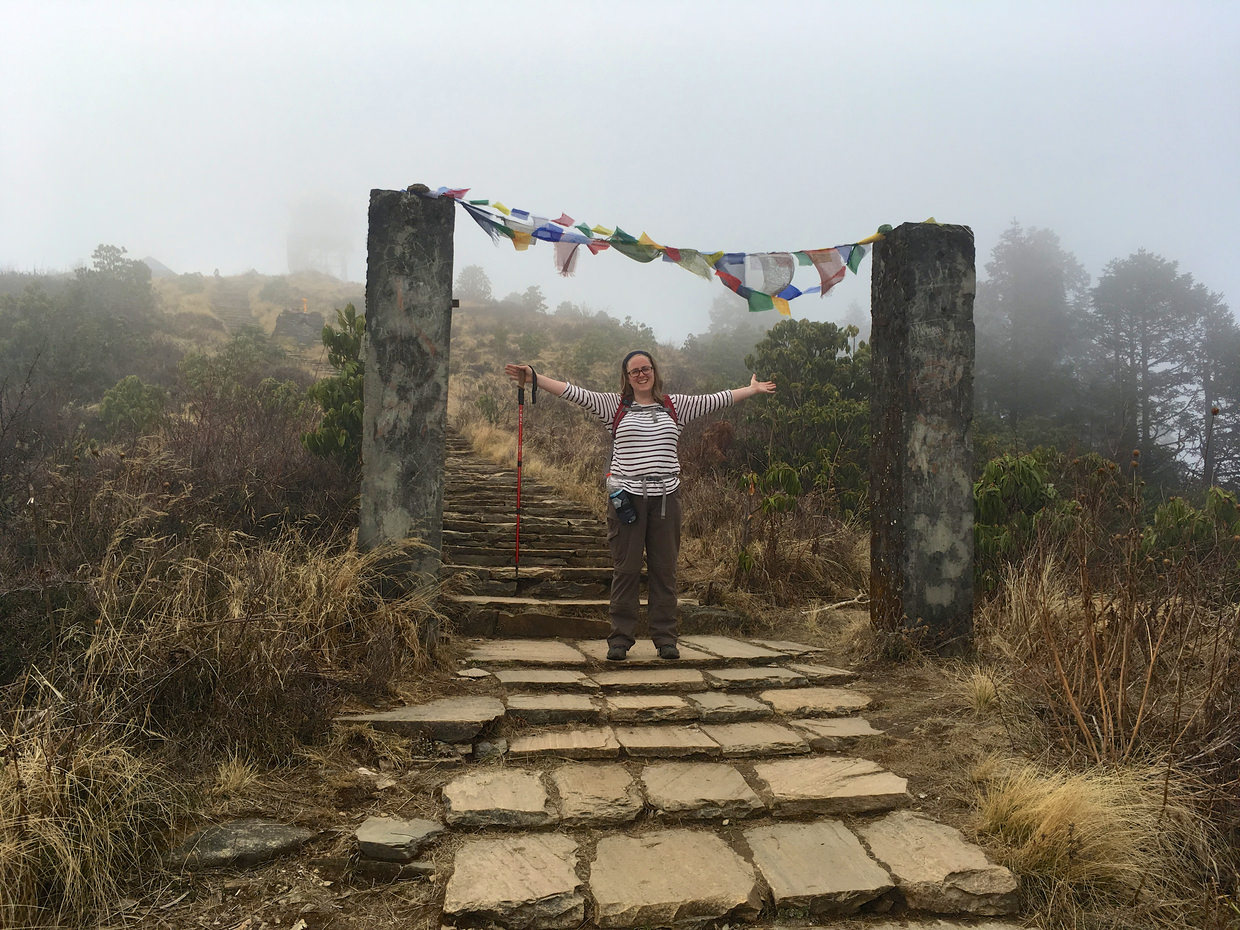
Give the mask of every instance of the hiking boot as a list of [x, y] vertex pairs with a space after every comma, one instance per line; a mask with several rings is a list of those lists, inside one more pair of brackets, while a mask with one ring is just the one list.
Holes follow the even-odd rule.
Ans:
[[627, 657], [627, 648], [617, 645], [609, 646], [606, 656], [607, 661], [624, 661]]
[[679, 650], [675, 644], [664, 644], [657, 647], [658, 658], [665, 660], [678, 660], [680, 656]]

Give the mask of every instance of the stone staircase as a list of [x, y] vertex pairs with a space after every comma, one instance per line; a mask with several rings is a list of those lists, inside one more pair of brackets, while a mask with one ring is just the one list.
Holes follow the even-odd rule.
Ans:
[[[910, 809], [906, 779], [864, 757], [885, 736], [862, 716], [872, 704], [851, 671], [836, 667], [811, 645], [713, 635], [681, 636], [679, 662], [659, 661], [650, 642], [638, 642], [624, 663], [606, 662], [598, 608], [606, 599], [605, 535], [598, 520], [564, 505], [533, 481], [523, 486], [530, 540], [515, 578], [505, 537], [513, 522], [499, 498], [515, 491], [515, 480], [453, 442], [445, 511], [445, 551], [450, 573], [473, 588], [454, 600], [481, 634], [509, 628], [506, 637], [480, 636], [465, 641], [458, 671], [462, 694], [391, 710], [347, 717], [343, 721], [432, 741], [440, 750], [428, 765], [457, 764], [440, 782], [438, 820], [371, 817], [357, 830], [361, 856], [403, 864], [408, 876], [432, 874], [444, 926], [528, 928], [722, 926], [811, 918], [822, 927], [1015, 928], [978, 918], [1016, 914], [1020, 903], [1016, 879], [956, 830]], [[515, 638], [512, 628], [562, 629], [556, 637]]]

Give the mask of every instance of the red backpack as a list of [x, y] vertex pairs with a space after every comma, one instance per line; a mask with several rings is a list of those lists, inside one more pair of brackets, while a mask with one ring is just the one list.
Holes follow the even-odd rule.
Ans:
[[[622, 398], [611, 425], [611, 431], [614, 442], [617, 430], [620, 421], [633, 403], [632, 398]], [[660, 399], [662, 405], [666, 410], [675, 424], [678, 424], [678, 416], [669, 395], [662, 395]]]

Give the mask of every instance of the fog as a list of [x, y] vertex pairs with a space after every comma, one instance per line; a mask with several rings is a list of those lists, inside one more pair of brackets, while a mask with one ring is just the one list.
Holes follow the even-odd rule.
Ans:
[[[882, 225], [933, 218], [974, 228], [981, 272], [999, 235], [1013, 221], [1054, 230], [1096, 280], [1107, 262], [1144, 248], [1171, 259], [1235, 307], [1240, 284], [1233, 225], [1240, 206], [1236, 164], [1240, 143], [1240, 6], [1222, 3], [955, 3], [661, 2], [591, 3], [431, 2], [64, 3], [11, 0], [3, 5], [7, 39], [0, 71], [5, 100], [0, 135], [0, 270], [66, 270], [85, 263], [100, 242], [124, 246], [132, 257], [152, 256], [177, 272], [284, 274], [289, 268], [290, 232], [338, 233], [338, 272], [363, 280], [368, 190], [444, 184], [546, 216], [569, 216], [702, 251], [772, 251], [814, 248], [856, 241]], [[706, 329], [710, 304], [723, 289], [669, 264], [640, 265], [612, 252], [581, 256], [575, 277], [560, 278], [545, 243], [522, 253], [492, 242], [461, 212], [456, 225], [456, 266], [483, 265], [498, 296], [538, 284], [552, 309], [563, 299], [649, 323], [665, 342]], [[794, 316], [838, 320], [869, 299], [869, 260], [825, 299], [807, 295], [791, 303]]]

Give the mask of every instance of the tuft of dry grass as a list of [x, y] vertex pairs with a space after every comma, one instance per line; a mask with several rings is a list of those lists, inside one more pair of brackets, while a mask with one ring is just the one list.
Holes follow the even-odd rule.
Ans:
[[999, 701], [999, 686], [993, 673], [976, 665], [959, 677], [958, 681], [967, 703], [975, 716], [982, 717], [996, 711]]
[[1182, 926], [1188, 891], [1199, 883], [1212, 866], [1211, 851], [1219, 842], [1188, 798], [1181, 795], [1166, 773], [1128, 767], [1096, 768], [1083, 772], [1038, 767], [1028, 762], [989, 758], [977, 766], [971, 774], [978, 787], [979, 830], [1003, 843], [1003, 862], [1021, 876], [1026, 898], [1047, 927], [1071, 927], [1087, 913], [1140, 914], [1149, 926]]
[[89, 915], [101, 913], [120, 896], [122, 889], [141, 883], [167, 833], [186, 805], [186, 796], [163, 768], [137, 755], [115, 729], [104, 726], [68, 726], [45, 714], [32, 726], [6, 737], [5, 754], [9, 761], [0, 772], [0, 929], [40, 926], [84, 926]]
[[216, 775], [209, 792], [212, 796], [223, 799], [233, 798], [253, 788], [261, 782], [261, 776], [258, 767], [236, 754], [232, 754], [218, 764]]

